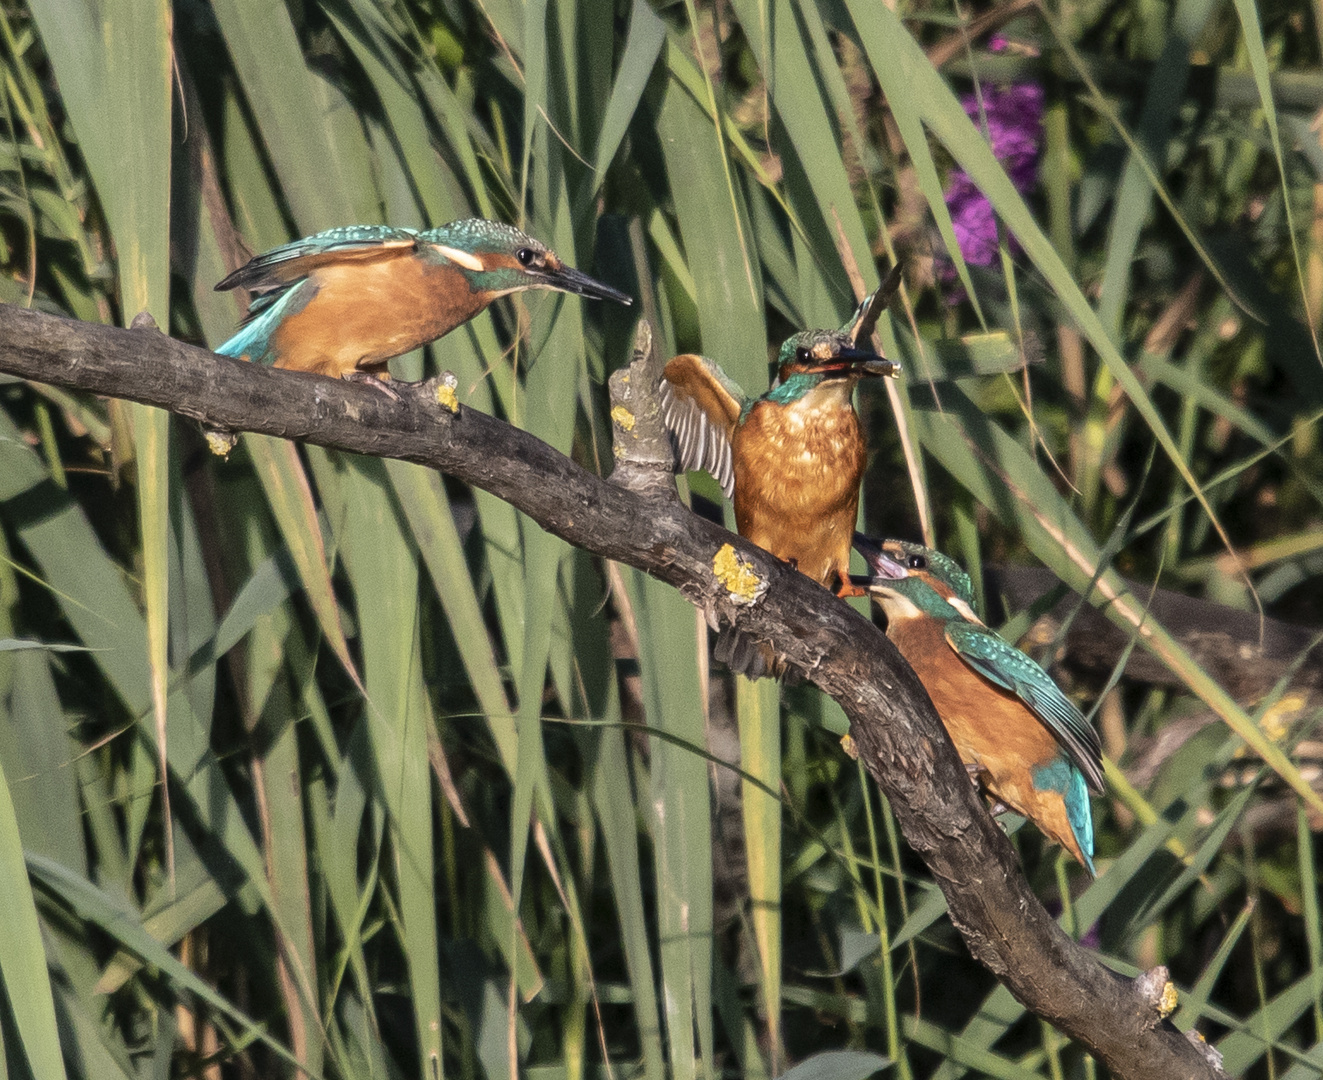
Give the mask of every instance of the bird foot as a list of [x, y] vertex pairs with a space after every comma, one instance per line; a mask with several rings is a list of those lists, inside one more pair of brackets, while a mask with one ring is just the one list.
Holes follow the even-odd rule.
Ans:
[[1004, 803], [988, 794], [984, 787], [982, 779], [982, 767], [976, 763], [965, 763], [965, 769], [976, 791], [987, 796], [990, 800], [989, 811], [994, 817], [1008, 811], [1009, 807]]
[[399, 403], [402, 399], [400, 395], [389, 383], [378, 376], [369, 372], [357, 369], [353, 369], [342, 376], [344, 380], [368, 385], [384, 394], [393, 401]]
[[868, 590], [856, 584], [847, 576], [844, 580], [836, 594], [840, 598], [850, 598], [868, 595]]

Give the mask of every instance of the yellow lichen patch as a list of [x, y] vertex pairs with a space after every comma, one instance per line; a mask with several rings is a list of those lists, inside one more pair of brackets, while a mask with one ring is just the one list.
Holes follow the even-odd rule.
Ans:
[[627, 432], [632, 431], [635, 425], [635, 416], [627, 409], [621, 405], [617, 405], [611, 410], [610, 414], [613, 421], [623, 430]]
[[204, 434], [209, 449], [214, 455], [224, 458], [228, 458], [229, 453], [233, 450], [238, 440], [237, 434], [226, 430], [211, 428], [203, 428]]
[[1174, 1012], [1178, 1004], [1178, 992], [1175, 984], [1168, 980], [1163, 987], [1157, 1008], [1160, 1015], [1164, 1020]]
[[859, 755], [859, 751], [857, 746], [851, 735], [848, 732], [840, 738], [840, 745], [847, 756], [854, 760], [858, 760]]
[[440, 405], [453, 413], [458, 413], [459, 405], [454, 387], [443, 382], [438, 385], [436, 392], [436, 400]]
[[713, 558], [713, 570], [718, 580], [729, 592], [733, 601], [738, 604], [748, 604], [754, 602], [766, 587], [765, 582], [754, 572], [752, 563], [741, 560], [732, 545], [724, 544]]

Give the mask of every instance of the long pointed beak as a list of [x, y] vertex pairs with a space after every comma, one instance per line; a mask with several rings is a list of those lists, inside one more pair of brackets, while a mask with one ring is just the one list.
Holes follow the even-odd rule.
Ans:
[[632, 305], [632, 299], [629, 295], [602, 283], [569, 266], [563, 266], [554, 270], [548, 269], [539, 275], [545, 287], [598, 300], [610, 300], [626, 305]]
[[832, 377], [848, 377], [860, 375], [898, 377], [902, 370], [898, 362], [884, 358], [869, 350], [854, 348], [844, 348], [832, 359], [824, 362], [813, 370]]
[[862, 555], [869, 566], [872, 576], [870, 581], [897, 580], [910, 576], [908, 570], [885, 553], [881, 546], [871, 538], [857, 531], [853, 538], [853, 547]]

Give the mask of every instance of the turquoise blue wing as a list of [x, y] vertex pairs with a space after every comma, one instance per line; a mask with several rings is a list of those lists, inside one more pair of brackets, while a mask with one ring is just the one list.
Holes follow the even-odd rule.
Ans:
[[967, 622], [950, 622], [946, 630], [947, 641], [968, 665], [993, 682], [1018, 696], [1046, 725], [1087, 779], [1090, 787], [1100, 795], [1104, 790], [1100, 740], [1094, 728], [1035, 661], [988, 630]]
[[376, 257], [390, 250], [417, 249], [418, 235], [414, 230], [380, 225], [356, 225], [334, 228], [291, 243], [257, 256], [216, 285], [217, 292], [240, 287], [257, 290], [286, 286], [303, 277], [318, 266], [331, 262]]

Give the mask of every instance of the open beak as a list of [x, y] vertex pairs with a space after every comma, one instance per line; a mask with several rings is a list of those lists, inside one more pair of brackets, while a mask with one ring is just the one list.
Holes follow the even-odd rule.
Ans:
[[598, 300], [611, 300], [626, 305], [632, 305], [632, 299], [629, 295], [602, 283], [571, 267], [562, 266], [556, 269], [546, 269], [540, 275], [545, 286], [560, 291]]
[[811, 369], [812, 373], [841, 378], [860, 376], [883, 376], [898, 377], [902, 369], [900, 363], [884, 358], [871, 351], [857, 348], [844, 348], [835, 357]]
[[853, 547], [862, 555], [870, 567], [871, 577], [864, 587], [875, 582], [904, 579], [909, 576], [909, 571], [900, 563], [891, 558], [874, 540], [857, 531], [853, 538]]

